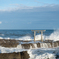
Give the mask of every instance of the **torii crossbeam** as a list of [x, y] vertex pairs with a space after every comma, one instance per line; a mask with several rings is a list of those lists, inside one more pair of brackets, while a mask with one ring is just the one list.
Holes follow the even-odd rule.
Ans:
[[45, 30], [30, 30], [34, 32], [34, 43], [35, 41], [35, 36], [36, 32], [41, 32], [41, 42], [43, 42], [43, 36], [42, 38], [43, 32], [47, 31]]

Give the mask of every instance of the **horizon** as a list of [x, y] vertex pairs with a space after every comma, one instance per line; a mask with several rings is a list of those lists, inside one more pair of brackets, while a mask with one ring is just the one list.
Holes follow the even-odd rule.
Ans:
[[59, 30], [59, 29], [0, 29], [1, 30]]

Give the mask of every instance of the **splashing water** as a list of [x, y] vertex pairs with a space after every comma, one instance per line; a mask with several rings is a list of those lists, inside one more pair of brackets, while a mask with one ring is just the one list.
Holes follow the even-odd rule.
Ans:
[[17, 45], [17, 49], [18, 48], [22, 49], [21, 43], [20, 45]]
[[47, 39], [55, 41], [59, 41], [59, 30], [57, 30], [53, 32], [50, 36], [46, 36], [45, 40], [46, 39]]
[[30, 57], [29, 59], [56, 59], [56, 57], [54, 53], [53, 55], [53, 51], [57, 51], [52, 49], [51, 50], [49, 49], [40, 49], [42, 48], [38, 49], [28, 50], [28, 53]]
[[37, 49], [37, 44], [33, 44], [35, 49], [36, 47]]
[[40, 43], [40, 47], [43, 48], [51, 48], [53, 46], [49, 43]]
[[[56, 56], [55, 55], [57, 54], [57, 51], [59, 53], [59, 48], [58, 49], [56, 48], [56, 49], [50, 47], [54, 47], [55, 43], [52, 43], [52, 45], [50, 43], [40, 43], [40, 46], [41, 48], [39, 48], [37, 47], [37, 44], [33, 44], [34, 47], [35, 47], [33, 50], [31, 45], [30, 45], [30, 49], [27, 51], [30, 57], [29, 59], [48, 59], [49, 58], [49, 59], [56, 59]], [[16, 47], [16, 48], [5, 48], [5, 47], [0, 47], [0, 53], [20, 52], [20, 51], [25, 51], [23, 50], [25, 48], [21, 46], [21, 44]], [[59, 30], [54, 31], [51, 35], [48, 36], [46, 36], [46, 38], [44, 38], [45, 37], [45, 35], [43, 35], [43, 39], [45, 39], [48, 40], [49, 39], [49, 40], [59, 41]], [[29, 41], [29, 40], [34, 40], [34, 38], [32, 38], [31, 36], [25, 36], [20, 38], [16, 38], [16, 40], [28, 40]], [[36, 38], [35, 38], [36, 40], [41, 40], [41, 35], [36, 35]], [[56, 47], [58, 46], [58, 43], [56, 43]], [[1, 36], [0, 39], [3, 39]], [[37, 48], [35, 49], [35, 48]], [[10, 39], [10, 38], [9, 39]], [[51, 48], [51, 49], [50, 48]], [[54, 53], [53, 53], [54, 52]]]
[[[55, 41], [59, 40], [59, 30], [55, 30], [52, 34], [51, 32], [51, 35], [48, 36], [44, 35], [43, 36], [44, 41], [45, 39], [48, 40], [49, 39], [50, 40], [54, 40]], [[22, 40], [28, 40], [26, 41], [34, 40], [34, 39], [33, 35], [32, 37], [30, 36], [25, 36], [27, 35], [20, 37], [16, 38], [15, 36], [14, 38], [7, 36], [9, 37], [6, 37], [1, 36], [0, 39], [9, 39]], [[35, 40], [41, 40], [41, 34], [39, 34], [35, 36]], [[4, 36], [6, 35], [4, 32]], [[10, 32], [12, 33], [11, 30]], [[9, 31], [8, 33], [10, 34]], [[17, 32], [17, 31], [16, 30], [16, 32]], [[49, 33], [49, 32], [48, 31], [48, 33]], [[14, 35], [15, 35], [15, 34], [14, 33]], [[17, 33], [17, 35], [18, 35], [18, 34]], [[12, 35], [11, 34], [11, 36], [12, 36]]]

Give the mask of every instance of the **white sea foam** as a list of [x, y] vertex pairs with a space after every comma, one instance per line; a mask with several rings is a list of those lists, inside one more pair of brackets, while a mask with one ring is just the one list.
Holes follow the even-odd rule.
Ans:
[[16, 38], [16, 40], [27, 40], [28, 41], [33, 40], [33, 38], [29, 36], [24, 36], [26, 37]]
[[3, 39], [1, 36], [0, 39]]
[[51, 48], [53, 46], [49, 43], [40, 43], [40, 48]]
[[9, 48], [4, 47], [0, 46], [0, 53], [9, 53], [16, 52], [27, 51], [27, 49], [21, 49], [21, 47]]
[[[58, 54], [59, 56], [58, 52], [59, 54], [59, 47], [57, 48], [52, 48], [46, 49], [48, 48], [41, 49], [43, 48], [38, 49], [34, 49], [28, 50], [28, 53], [30, 57], [29, 59], [49, 59], [47, 58], [52, 59], [56, 59], [56, 54]], [[56, 50], [57, 50], [57, 51], [56, 52]]]
[[[52, 33], [50, 34], [52, 35], [47, 36], [43, 35], [43, 40], [49, 40], [47, 39], [55, 41], [59, 41], [59, 30], [57, 30]], [[26, 37], [19, 38], [19, 40], [29, 40], [27, 41], [31, 40], [34, 40], [34, 38], [29, 36], [24, 36]], [[40, 34], [35, 36], [35, 40], [41, 40], [41, 35]]]
[[20, 45], [17, 45], [17, 49], [18, 48], [22, 49], [21, 43]]
[[53, 40], [55, 41], [59, 41], [59, 30], [57, 30], [53, 32], [50, 36], [46, 36], [45, 40], [46, 39]]
[[[59, 30], [54, 31], [51, 35], [47, 36], [43, 35], [43, 40], [46, 40], [50, 39], [48, 40], [58, 41], [59, 39]], [[25, 37], [15, 38], [11, 38], [7, 37], [7, 38], [0, 37], [0, 39], [12, 39], [19, 40], [23, 40], [27, 41], [34, 40], [34, 37], [28, 36], [23, 36]], [[35, 36], [35, 40], [41, 40], [41, 34]]]
[[[0, 53], [9, 53], [16, 52], [27, 51], [30, 57], [29, 59], [49, 59], [47, 58], [52, 59], [56, 59], [56, 55], [59, 55], [59, 47], [53, 48], [47, 48], [49, 47], [47, 46], [51, 47], [52, 46], [48, 43], [47, 42], [48, 45], [49, 46], [45, 45], [47, 44], [41, 44], [41, 47], [44, 47], [42, 48], [37, 48], [36, 44], [34, 44], [35, 48], [36, 49], [32, 49], [32, 46], [30, 46], [30, 49], [22, 49], [24, 48], [20, 45], [16, 46], [18, 47], [12, 48], [8, 48], [0, 46]], [[43, 35], [43, 40], [44, 39], [49, 39], [52, 40], [56, 41], [59, 40], [59, 30], [54, 31], [50, 36], [46, 36], [47, 37], [45, 38], [44, 38], [45, 36], [46, 35]], [[33, 38], [29, 36], [27, 36], [20, 38], [16, 38], [16, 40], [34, 40], [34, 38]], [[36, 39], [35, 37], [36, 40], [40, 40], [41, 39], [41, 35], [36, 35]], [[0, 39], [3, 39], [1, 36]], [[32, 42], [34, 41], [30, 42], [30, 43], [34, 43]], [[7, 38], [7, 39], [11, 39], [9, 38]], [[58, 44], [57, 43], [57, 45], [58, 45]], [[6, 38], [5, 38], [5, 39], [6, 39]]]
[[0, 53], [9, 53], [16, 52], [27, 51], [30, 57], [29, 59], [49, 59], [47, 58], [52, 59], [56, 59], [56, 55], [59, 55], [59, 47], [53, 48], [37, 48], [36, 44], [34, 44], [35, 48], [31, 49], [33, 48], [29, 49], [23, 49], [21, 45], [16, 46], [18, 47], [12, 48], [8, 48], [0, 46]]
[[0, 46], [0, 53], [9, 53], [16, 52], [27, 51], [30, 57], [29, 59], [48, 59], [46, 58], [52, 59], [56, 59], [56, 55], [59, 55], [59, 47], [53, 48], [41, 48], [29, 49], [21, 49], [21, 45], [20, 47], [10, 48], [8, 48]]

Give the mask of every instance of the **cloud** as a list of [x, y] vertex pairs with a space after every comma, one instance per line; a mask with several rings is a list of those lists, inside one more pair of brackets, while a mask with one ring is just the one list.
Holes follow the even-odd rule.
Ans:
[[12, 5], [15, 6], [19, 6], [19, 4], [10, 4], [12, 7]]
[[48, 3], [41, 2], [37, 0], [33, 0], [36, 2], [42, 4], [46, 4]]
[[40, 3], [39, 1], [35, 0], [34, 0], [35, 2]]
[[34, 6], [33, 11], [38, 11], [36, 12], [40, 11], [39, 12], [43, 11], [47, 11], [45, 12], [50, 11], [59, 11], [59, 5], [51, 4], [50, 5], [46, 5], [35, 7]]
[[0, 20], [0, 25], [2, 23]]
[[33, 11], [31, 12], [38, 11], [36, 12], [41, 11], [57, 11], [55, 10], [59, 11], [59, 4], [47, 4], [49, 5], [45, 4], [47, 5], [37, 6], [38, 7], [35, 6], [31, 7], [33, 6], [28, 6], [21, 4], [22, 5], [16, 4], [9, 4], [12, 6], [16, 6], [14, 7], [10, 7], [6, 9], [0, 9], [0, 11], [9, 11], [7, 12], [14, 11], [23, 11], [21, 10], [28, 11]]
[[12, 6], [4, 9], [0, 9], [0, 11], [13, 11], [25, 9], [33, 9], [33, 7], [31, 7], [21, 4], [9, 4]]

